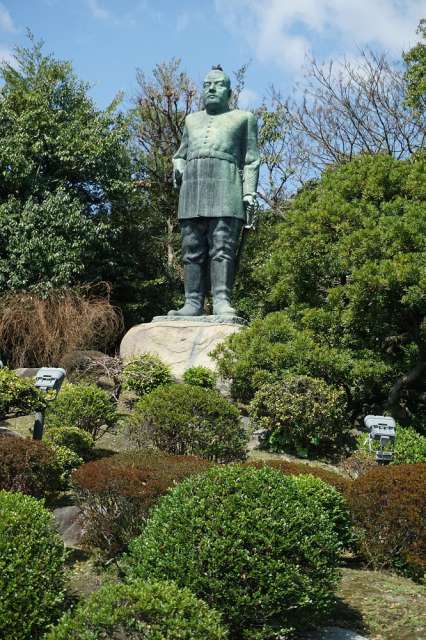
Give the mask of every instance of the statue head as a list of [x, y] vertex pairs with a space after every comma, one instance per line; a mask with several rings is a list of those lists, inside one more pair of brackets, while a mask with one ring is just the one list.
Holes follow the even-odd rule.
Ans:
[[203, 84], [203, 99], [206, 110], [209, 113], [220, 113], [229, 110], [229, 102], [231, 95], [231, 87], [230, 78], [223, 71], [219, 64], [211, 69], [205, 78]]

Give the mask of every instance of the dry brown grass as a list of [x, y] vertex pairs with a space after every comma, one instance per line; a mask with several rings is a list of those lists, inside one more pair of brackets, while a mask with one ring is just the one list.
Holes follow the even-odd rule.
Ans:
[[72, 289], [52, 290], [45, 298], [30, 292], [17, 292], [4, 295], [0, 298], [0, 352], [10, 367], [57, 366], [64, 354], [77, 349], [97, 349], [106, 350], [115, 342], [123, 327], [121, 312], [110, 303], [110, 287], [106, 282], [94, 285], [87, 285]]

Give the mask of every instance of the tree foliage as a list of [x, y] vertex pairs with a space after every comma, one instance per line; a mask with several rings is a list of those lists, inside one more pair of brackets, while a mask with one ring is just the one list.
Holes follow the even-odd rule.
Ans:
[[233, 379], [234, 392], [240, 397], [251, 398], [258, 382], [259, 372], [266, 371], [276, 377], [287, 371], [321, 377], [330, 383], [344, 386], [354, 416], [369, 409], [378, 410], [389, 407], [400, 420], [423, 420], [424, 404], [426, 278], [425, 158], [421, 154], [405, 162], [386, 155], [361, 156], [337, 170], [325, 172], [318, 185], [299, 192], [281, 225], [268, 262], [260, 268], [269, 309], [282, 310], [254, 323], [250, 328], [231, 338], [226, 346], [218, 350], [222, 373]]
[[[405, 77], [406, 83], [406, 101], [407, 105], [413, 108], [419, 117], [424, 116], [426, 109], [426, 46], [425, 42], [419, 42], [404, 55], [404, 60], [407, 66]], [[417, 32], [421, 35], [422, 39], [426, 40], [426, 19], [421, 19]]]
[[0, 92], [0, 170], [1, 174], [0, 203], [0, 291], [36, 288], [40, 290], [70, 285], [79, 280], [92, 280], [103, 276], [102, 258], [111, 259], [113, 228], [111, 217], [112, 209], [127, 191], [130, 168], [126, 145], [128, 138], [127, 125], [124, 117], [116, 112], [116, 102], [104, 111], [97, 110], [87, 94], [88, 85], [78, 80], [68, 62], [62, 62], [42, 53], [42, 44], [31, 39], [29, 48], [16, 48], [14, 64], [2, 63], [0, 73], [4, 83]]

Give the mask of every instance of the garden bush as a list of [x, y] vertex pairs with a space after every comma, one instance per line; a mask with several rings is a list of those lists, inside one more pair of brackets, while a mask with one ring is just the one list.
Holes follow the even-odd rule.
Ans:
[[94, 440], [90, 433], [80, 428], [66, 426], [64, 427], [53, 427], [45, 429], [44, 440], [47, 444], [56, 447], [66, 447], [83, 458], [87, 458], [94, 446]]
[[123, 388], [134, 392], [137, 396], [141, 397], [149, 393], [160, 386], [171, 384], [173, 380], [170, 368], [162, 362], [160, 358], [154, 354], [144, 353], [131, 360], [124, 368], [122, 376], [123, 382]]
[[388, 466], [378, 466], [352, 482], [347, 494], [354, 524], [358, 533], [358, 545], [360, 553], [367, 563], [375, 569], [393, 569], [415, 578], [421, 578], [426, 568], [426, 463]]
[[331, 606], [337, 575], [337, 563], [340, 546], [334, 526], [311, 486], [309, 490], [294, 478], [268, 467], [257, 469], [249, 466], [228, 465], [215, 466], [206, 472], [185, 480], [163, 497], [152, 513], [141, 536], [131, 543], [126, 569], [129, 579], [144, 578], [169, 579], [189, 588], [206, 602], [223, 613], [225, 621], [230, 624], [234, 637], [269, 638], [272, 629], [284, 631], [319, 619]]
[[317, 501], [327, 513], [334, 526], [342, 547], [350, 547], [353, 543], [353, 536], [350, 512], [345, 494], [351, 482], [340, 474], [318, 467], [301, 463], [277, 460], [264, 460], [245, 463], [256, 468], [270, 467], [278, 470], [286, 475], [296, 476], [295, 481], [301, 483], [307, 493], [311, 493], [313, 499]]
[[64, 446], [52, 446], [55, 455], [54, 466], [56, 470], [58, 479], [56, 486], [57, 490], [65, 491], [69, 488], [70, 478], [73, 472], [85, 462], [82, 457], [72, 450]]
[[199, 386], [203, 388], [207, 388], [211, 389], [215, 388], [217, 380], [217, 376], [215, 372], [207, 367], [198, 366], [196, 367], [192, 367], [188, 369], [184, 372], [183, 378], [183, 382], [190, 385]]
[[216, 391], [186, 384], [175, 384], [165, 387], [158, 388], [138, 401], [129, 420], [129, 438], [138, 447], [143, 448], [150, 444], [167, 453], [178, 455], [195, 455], [219, 462], [245, 459], [248, 436], [241, 423], [238, 409]]
[[[396, 433], [396, 437], [394, 451], [394, 457], [391, 464], [410, 464], [426, 462], [426, 436], [419, 434], [414, 428], [397, 426]], [[373, 451], [370, 452], [367, 436], [365, 433], [358, 437], [357, 441], [358, 449], [368, 454], [371, 458], [375, 459], [375, 455], [374, 451], [380, 447], [378, 441], [373, 441]]]
[[49, 405], [46, 417], [47, 428], [54, 427], [74, 427], [85, 430], [96, 440], [103, 434], [105, 430], [115, 425], [118, 419], [116, 406], [107, 392], [99, 388], [94, 384], [74, 384], [66, 383], [62, 388], [55, 401]]
[[265, 466], [271, 467], [278, 470], [287, 475], [310, 475], [319, 478], [336, 489], [344, 495], [351, 481], [340, 473], [315, 465], [313, 465], [303, 462], [295, 462], [284, 460], [264, 460], [256, 461], [256, 460], [245, 463], [256, 468], [261, 468]]
[[150, 508], [171, 486], [188, 476], [206, 469], [210, 463], [202, 459], [186, 456], [173, 456], [152, 452], [128, 452], [85, 464], [74, 473], [72, 479], [74, 491], [85, 527], [84, 543], [90, 548], [99, 550], [104, 556], [111, 557], [124, 550], [131, 539], [140, 533]]
[[28, 439], [11, 437], [2, 437], [0, 441], [0, 489], [11, 491], [17, 491], [37, 497], [46, 497], [58, 490], [60, 481], [60, 472], [54, 450], [41, 442]]
[[34, 380], [18, 376], [15, 372], [3, 367], [0, 371], [0, 421], [5, 419], [7, 415], [24, 415], [44, 409], [46, 405], [46, 401], [41, 392], [34, 387]]
[[0, 491], [0, 635], [3, 640], [38, 640], [50, 624], [56, 621], [61, 612], [64, 595], [64, 547], [62, 541], [53, 528], [53, 517], [40, 502], [31, 497], [18, 493]]
[[320, 454], [328, 454], [338, 451], [345, 441], [344, 437], [350, 426], [346, 411], [345, 393], [342, 389], [330, 386], [322, 380], [305, 376], [286, 375], [282, 380], [271, 384], [266, 384], [257, 391], [250, 405], [250, 418], [255, 425], [266, 430], [264, 444], [273, 451], [292, 451], [303, 457]]
[[229, 636], [221, 621], [220, 615], [195, 596], [186, 588], [181, 589], [171, 582], [146, 582], [138, 581], [131, 585], [117, 584], [108, 584], [92, 594], [71, 613], [66, 614], [57, 626], [47, 635], [46, 640], [102, 640], [106, 638], [125, 640], [225, 640]]

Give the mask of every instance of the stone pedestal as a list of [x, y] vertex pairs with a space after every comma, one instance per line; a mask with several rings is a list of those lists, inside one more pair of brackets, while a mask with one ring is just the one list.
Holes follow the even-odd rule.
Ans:
[[203, 366], [214, 370], [215, 364], [209, 354], [217, 345], [230, 335], [240, 330], [245, 323], [243, 319], [220, 316], [179, 317], [156, 316], [151, 323], [145, 323], [132, 327], [123, 338], [120, 348], [120, 355], [125, 362], [139, 354], [147, 352], [156, 354], [167, 364], [171, 367], [172, 374], [178, 379], [182, 379], [185, 370], [194, 366]]

